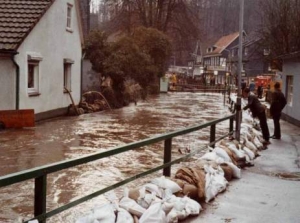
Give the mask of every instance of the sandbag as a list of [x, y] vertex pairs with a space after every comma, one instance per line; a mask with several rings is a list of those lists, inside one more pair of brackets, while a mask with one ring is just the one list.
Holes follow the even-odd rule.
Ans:
[[146, 209], [140, 206], [137, 202], [132, 199], [131, 199], [128, 197], [125, 196], [120, 200], [119, 205], [120, 207], [126, 210], [132, 214], [138, 216], [138, 217], [142, 216], [142, 215], [146, 210]]
[[224, 161], [229, 162], [231, 162], [232, 161], [230, 157], [227, 153], [226, 151], [219, 147], [217, 147], [213, 150], [217, 155], [217, 156], [221, 157]]
[[[205, 173], [203, 169], [202, 170], [202, 165], [194, 165], [192, 168], [184, 167], [176, 171], [175, 178], [180, 179], [186, 182], [188, 182], [184, 185], [183, 190], [183, 194], [187, 195], [195, 200], [196, 198], [200, 200], [204, 198], [205, 194]], [[196, 192], [195, 188], [196, 186], [197, 190]], [[196, 193], [197, 191], [197, 195], [196, 197]]]
[[151, 205], [144, 213], [139, 220], [139, 223], [166, 223], [167, 221], [166, 215], [164, 211], [162, 209], [162, 204], [163, 203], [159, 202]]
[[228, 183], [226, 179], [224, 177], [224, 173], [221, 168], [217, 170], [216, 170], [209, 166], [205, 166], [206, 175], [205, 194], [205, 202], [207, 202], [207, 203], [211, 200], [215, 198], [217, 194], [225, 190]]
[[128, 193], [128, 197], [136, 201], [137, 201], [138, 197], [139, 199], [140, 194], [139, 190], [141, 189], [138, 188], [133, 188], [135, 189], [130, 189]]
[[[93, 213], [84, 220], [92, 219], [92, 222], [99, 221], [97, 222], [110, 223], [114, 223], [116, 219], [115, 210], [112, 204], [106, 204], [98, 208], [97, 207], [93, 209]], [[84, 221], [79, 221], [75, 223], [84, 223]], [[88, 223], [87, 221], [86, 223]]]
[[236, 178], [240, 179], [241, 177], [241, 169], [239, 168], [235, 165], [232, 163], [228, 162], [226, 163], [232, 170], [232, 175], [235, 179]]
[[147, 191], [151, 193], [154, 192], [156, 195], [157, 196], [161, 198], [162, 198], [163, 194], [163, 189], [160, 188], [156, 185], [152, 183], [148, 183], [144, 185], [144, 186], [146, 190]]
[[234, 157], [233, 152], [226, 146], [223, 145], [219, 147], [222, 149], [227, 153], [230, 158], [232, 163], [236, 165], [237, 164]]
[[134, 223], [134, 219], [130, 213], [126, 210], [122, 208], [118, 208], [117, 213], [117, 219], [116, 223]]
[[160, 201], [156, 196], [155, 192], [150, 193], [146, 193], [145, 188], [146, 187], [142, 187], [139, 191], [140, 196], [138, 197], [137, 202], [139, 205], [146, 209], [154, 202]]
[[157, 185], [159, 187], [164, 189], [168, 189], [172, 191], [172, 193], [175, 193], [181, 190], [180, 186], [176, 183], [171, 180], [166, 178], [163, 175], [162, 177], [156, 178], [151, 180], [151, 183]]
[[227, 181], [231, 181], [233, 177], [233, 171], [231, 167], [226, 163], [222, 163], [221, 165], [220, 163], [220, 166], [222, 169], [224, 173], [224, 176]]
[[253, 160], [255, 157], [255, 153], [245, 146], [242, 148], [245, 152], [246, 152], [250, 159]]

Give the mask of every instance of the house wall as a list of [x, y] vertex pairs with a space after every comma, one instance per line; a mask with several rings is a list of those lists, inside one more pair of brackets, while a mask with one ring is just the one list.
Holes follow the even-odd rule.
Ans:
[[82, 87], [82, 93], [84, 93], [88, 91], [100, 91], [101, 82], [100, 77], [101, 79], [101, 75], [96, 72], [92, 69], [92, 65], [90, 61], [88, 59], [84, 59], [86, 60], [83, 60], [83, 66], [82, 71], [83, 69]]
[[11, 110], [16, 108], [15, 102], [16, 88], [16, 69], [11, 59], [9, 58], [0, 58], [0, 81], [1, 85], [0, 90], [0, 110]]
[[[57, 0], [53, 4], [33, 29], [18, 49], [19, 54], [16, 56], [16, 60], [20, 67], [20, 109], [34, 109], [36, 114], [44, 112], [67, 107], [71, 102], [69, 95], [63, 91], [64, 58], [72, 59], [75, 63], [71, 65], [71, 92], [76, 105], [80, 100], [81, 78], [81, 45], [80, 32], [76, 12], [76, 6], [74, 0]], [[36, 96], [28, 96], [27, 86], [28, 54], [35, 52], [42, 56], [42, 60], [39, 65], [39, 91], [40, 95]], [[72, 32], [66, 30], [67, 10], [67, 3], [72, 4]]]
[[284, 61], [283, 66], [283, 82], [282, 91], [286, 96], [286, 76], [289, 75], [293, 75], [293, 102], [292, 106], [291, 106], [287, 104], [283, 111], [284, 115], [283, 114], [283, 118], [296, 124], [300, 127], [300, 99], [299, 101], [300, 95], [300, 61]]

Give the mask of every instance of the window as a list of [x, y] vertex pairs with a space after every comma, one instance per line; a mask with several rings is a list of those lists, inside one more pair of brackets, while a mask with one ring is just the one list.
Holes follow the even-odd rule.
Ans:
[[73, 60], [69, 59], [64, 59], [64, 67], [63, 82], [64, 92], [71, 91], [71, 71], [72, 65], [74, 62]]
[[28, 64], [28, 92], [38, 92], [38, 81], [39, 67], [39, 63], [35, 61], [29, 61]]
[[266, 56], [268, 56], [270, 53], [270, 49], [264, 49], [263, 51], [263, 55]]
[[72, 7], [74, 7], [70, 4], [67, 4], [67, 24], [66, 26], [68, 31], [72, 31]]
[[286, 81], [286, 90], [287, 104], [290, 106], [292, 106], [293, 100], [293, 76], [287, 76]]
[[27, 85], [28, 93], [30, 96], [34, 96], [39, 95], [39, 64], [42, 59], [41, 55], [40, 55], [36, 53], [31, 53], [33, 54], [28, 55], [28, 59], [27, 76]]
[[220, 60], [220, 66], [225, 67], [226, 67], [226, 58], [221, 57]]

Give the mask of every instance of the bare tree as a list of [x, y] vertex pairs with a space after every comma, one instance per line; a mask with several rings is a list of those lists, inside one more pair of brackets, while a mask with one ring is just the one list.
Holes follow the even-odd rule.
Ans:
[[300, 1], [298, 0], [264, 0], [261, 5], [262, 13], [262, 26], [260, 30], [260, 34], [263, 40], [263, 43], [265, 47], [270, 49], [270, 57], [275, 57], [279, 55], [285, 54], [300, 50]]

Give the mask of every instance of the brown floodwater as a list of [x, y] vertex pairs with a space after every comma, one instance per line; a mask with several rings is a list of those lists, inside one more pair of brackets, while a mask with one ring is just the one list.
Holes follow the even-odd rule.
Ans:
[[[0, 176], [52, 163], [103, 151], [132, 142], [206, 122], [223, 117], [230, 114], [227, 107], [223, 105], [224, 95], [213, 93], [169, 93], [159, 95], [140, 102], [136, 105], [132, 105], [119, 109], [70, 117], [62, 117], [38, 123], [35, 128], [11, 129], [0, 132]], [[154, 167], [163, 163], [163, 142], [127, 152], [55, 173], [48, 175], [47, 210], [51, 210], [117, 182]], [[33, 217], [33, 180], [6, 187], [0, 189], [0, 223], [16, 222]], [[192, 150], [207, 144], [209, 136], [209, 128], [172, 139], [172, 158], [180, 157], [179, 150], [184, 151], [186, 147]], [[105, 196], [100, 196], [49, 219], [47, 222], [74, 222], [80, 216], [87, 214], [93, 208], [106, 202]], [[147, 181], [152, 177], [161, 176], [161, 171], [125, 186], [130, 188]], [[217, 125], [217, 135], [228, 133], [229, 123], [225, 122]], [[119, 188], [116, 192], [120, 196], [124, 188]], [[172, 170], [176, 170], [176, 165]]]

